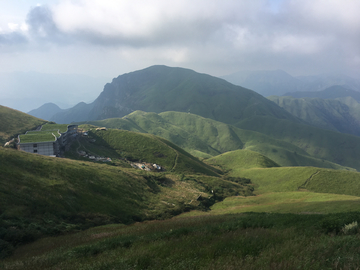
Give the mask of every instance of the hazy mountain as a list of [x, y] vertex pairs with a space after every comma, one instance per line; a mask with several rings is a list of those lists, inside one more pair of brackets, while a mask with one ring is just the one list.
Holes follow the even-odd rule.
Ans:
[[308, 91], [320, 91], [335, 85], [340, 85], [348, 89], [360, 91], [360, 81], [344, 75], [328, 74], [309, 76], [299, 76], [295, 77], [281, 70], [265, 70], [261, 71], [242, 71], [222, 77], [231, 83], [254, 90], [264, 96], [277, 95], [277, 96], [284, 95], [290, 95], [288, 93]]
[[355, 135], [360, 136], [360, 119], [359, 108], [356, 110], [356, 104], [359, 105], [355, 100], [350, 104], [350, 100], [348, 100], [349, 106], [340, 100], [315, 98], [301, 98], [270, 96], [268, 98], [295, 116], [300, 118], [312, 125], [318, 127]]
[[340, 74], [319, 74], [321, 75], [309, 76], [297, 76], [296, 78], [300, 80], [305, 83], [306, 83], [308, 90], [305, 91], [320, 91], [325, 89], [331, 86], [338, 85], [343, 86], [346, 88], [357, 91], [360, 91], [360, 81], [348, 76]]
[[52, 116], [59, 112], [64, 111], [60, 107], [53, 103], [45, 103], [45, 104], [36, 109], [29, 111], [28, 114], [34, 116], [38, 118], [47, 120], [51, 119]]
[[105, 85], [104, 90], [92, 104], [79, 104], [72, 108], [54, 115], [51, 120], [60, 123], [79, 121], [97, 120], [115, 117], [122, 117], [136, 110], [158, 113], [168, 111], [190, 112], [204, 117], [231, 124], [254, 115], [264, 115], [282, 119], [289, 119], [293, 121], [298, 121], [295, 117], [262, 96], [253, 91], [232, 84], [222, 79], [199, 73], [188, 69], [163, 66], [153, 66], [145, 69], [121, 75]]
[[329, 87], [321, 91], [313, 91], [293, 92], [289, 92], [284, 94], [284, 96], [291, 96], [295, 98], [306, 98], [304, 97], [313, 98], [332, 99], [346, 97], [351, 97], [354, 99], [358, 102], [360, 102], [360, 92], [352, 90], [345, 86], [338, 85], [334, 85], [334, 86]]
[[226, 76], [222, 76], [222, 78], [234, 84], [251, 89], [264, 96], [275, 95], [281, 95], [286, 92], [301, 91], [305, 87], [305, 83], [298, 79], [281, 70], [265, 70], [261, 71], [242, 71]]
[[80, 101], [91, 102], [95, 99], [109, 78], [99, 77], [94, 77], [78, 74], [51, 74], [35, 72], [9, 72], [7, 73], [0, 73], [0, 85], [1, 101], [3, 105], [25, 112], [35, 109], [46, 103], [50, 102], [55, 103], [62, 108], [68, 108]]

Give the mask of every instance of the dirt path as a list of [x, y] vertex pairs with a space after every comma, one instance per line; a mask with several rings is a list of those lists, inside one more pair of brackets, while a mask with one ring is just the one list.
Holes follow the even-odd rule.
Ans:
[[313, 177], [319, 173], [321, 172], [319, 171], [317, 171], [311, 175], [302, 185], [298, 187], [298, 190], [307, 190], [306, 188], [307, 184], [311, 181]]

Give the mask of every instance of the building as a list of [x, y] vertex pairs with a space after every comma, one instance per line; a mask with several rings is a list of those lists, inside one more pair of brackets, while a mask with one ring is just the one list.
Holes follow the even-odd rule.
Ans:
[[44, 124], [39, 131], [29, 131], [22, 135], [18, 135], [18, 141], [17, 146], [18, 150], [50, 156], [60, 156], [62, 152], [67, 151], [72, 141], [75, 137], [77, 133], [77, 125], [70, 125], [48, 124]]

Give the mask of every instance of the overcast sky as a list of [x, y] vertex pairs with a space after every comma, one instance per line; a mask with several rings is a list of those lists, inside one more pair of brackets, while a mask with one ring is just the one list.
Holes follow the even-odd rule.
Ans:
[[360, 72], [360, 0], [172, 0], [66, 0], [62, 1], [50, 0], [0, 0], [0, 72], [17, 71], [34, 71], [46, 73], [72, 73], [112, 78], [124, 73], [144, 68], [156, 64], [185, 67], [216, 76], [220, 76], [242, 70], [282, 69], [293, 75], [306, 75], [330, 72], [341, 73], [356, 77]]

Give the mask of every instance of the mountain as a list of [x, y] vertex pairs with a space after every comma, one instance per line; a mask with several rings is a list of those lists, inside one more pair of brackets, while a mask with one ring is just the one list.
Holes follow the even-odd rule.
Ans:
[[344, 87], [344, 88], [356, 91], [360, 91], [360, 81], [354, 79], [348, 76], [332, 74], [325, 74], [310, 76], [292, 76], [284, 71], [280, 70], [264, 70], [262, 71], [241, 71], [230, 75], [222, 76], [222, 78], [234, 84], [239, 85], [253, 90], [264, 96], [268, 96], [275, 95], [279, 96], [284, 95], [292, 95], [289, 93], [307, 91], [314, 92], [321, 91], [332, 86], [337, 85]]
[[28, 114], [38, 118], [47, 120], [51, 119], [52, 116], [59, 112], [64, 111], [60, 107], [53, 103], [46, 103], [36, 109], [29, 111]]
[[306, 98], [304, 97], [313, 98], [332, 99], [346, 97], [351, 97], [357, 101], [358, 102], [360, 102], [360, 92], [353, 90], [348, 87], [339, 85], [334, 85], [332, 86], [327, 88], [321, 91], [311, 91], [293, 92], [289, 92], [284, 94], [283, 96], [291, 96], [295, 98]]
[[234, 84], [251, 89], [264, 96], [275, 95], [281, 95], [287, 92], [301, 91], [306, 86], [302, 81], [281, 70], [264, 70], [260, 71], [242, 71], [232, 74], [220, 77]]
[[[295, 116], [300, 118], [312, 125], [317, 127], [360, 136], [360, 119], [359, 108], [356, 109], [356, 105], [360, 105], [354, 100], [348, 105], [339, 100], [315, 98], [295, 98], [287, 96], [283, 97], [274, 96], [270, 96], [269, 99]], [[348, 102], [352, 99], [350, 96]]]
[[284, 110], [255, 92], [232, 84], [222, 79], [199, 73], [188, 69], [163, 66], [153, 66], [145, 69], [121, 75], [105, 86], [103, 91], [92, 104], [79, 104], [72, 108], [54, 115], [50, 120], [60, 123], [79, 121], [99, 120], [114, 117], [122, 117], [136, 110], [158, 113], [168, 111], [190, 112], [204, 117], [231, 124], [254, 115], [265, 115], [281, 119], [288, 119], [294, 121], [300, 121]]
[[33, 129], [47, 121], [37, 118], [16, 110], [0, 105], [0, 145], [2, 145], [8, 140], [19, 134], [21, 134], [29, 130]]
[[318, 74], [320, 75], [306, 76], [297, 76], [296, 78], [305, 83], [308, 87], [309, 88], [305, 91], [320, 91], [330, 87], [336, 85], [344, 86], [346, 88], [357, 91], [360, 91], [360, 81], [353, 78], [352, 77], [340, 74]]
[[[330, 156], [318, 158], [316, 155], [311, 155], [307, 153], [308, 148], [304, 148], [302, 144], [298, 145], [253, 131], [240, 129], [230, 125], [196, 115], [187, 113], [177, 112], [164, 112], [159, 114], [137, 111], [123, 118], [116, 118], [85, 122], [88, 124], [134, 131], [153, 134], [164, 138], [174, 143], [194, 155], [207, 158], [223, 153], [240, 149], [249, 150], [260, 153], [278, 164], [282, 166], [312, 166], [337, 169], [346, 169], [346, 168], [332, 162], [327, 161], [334, 158]], [[351, 151], [358, 151], [358, 149], [347, 150], [330, 144], [323, 145], [319, 142], [313, 142], [315, 146], [326, 151], [330, 150], [326, 148], [334, 148], [339, 154], [348, 155], [355, 155]], [[350, 159], [354, 164], [360, 168], [357, 160]], [[319, 129], [322, 135], [326, 136], [327, 131]], [[306, 133], [304, 141], [311, 140]], [[339, 133], [336, 139], [340, 141], [342, 134]], [[301, 127], [306, 129], [306, 125]], [[360, 143], [360, 137], [357, 141]]]

